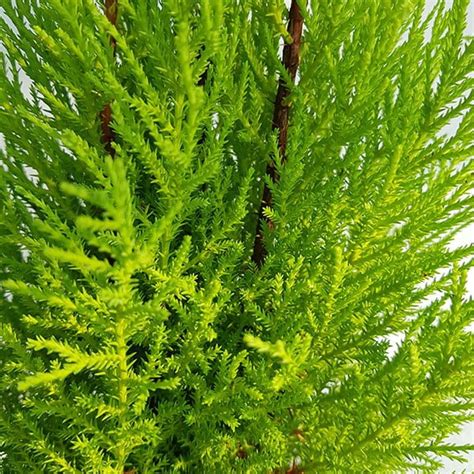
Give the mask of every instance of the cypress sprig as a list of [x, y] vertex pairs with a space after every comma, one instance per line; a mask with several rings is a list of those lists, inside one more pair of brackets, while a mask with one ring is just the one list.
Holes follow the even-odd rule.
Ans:
[[465, 290], [474, 261], [474, 245], [455, 246], [456, 235], [474, 223], [473, 170], [473, 43], [466, 22], [469, 0], [439, 1], [430, 10], [424, 0], [376, 1], [292, 1], [288, 8], [282, 0], [229, 1], [152, 0], [4, 0], [0, 9], [0, 358], [0, 471], [7, 473], [213, 473], [437, 472], [445, 458], [462, 462], [473, 446], [453, 443], [449, 437], [473, 418], [474, 372], [472, 327], [474, 303]]

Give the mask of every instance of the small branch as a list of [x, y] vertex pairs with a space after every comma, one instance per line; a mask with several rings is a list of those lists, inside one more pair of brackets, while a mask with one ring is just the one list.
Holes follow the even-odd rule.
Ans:
[[[284, 45], [282, 63], [288, 72], [293, 83], [295, 80], [299, 64], [301, 40], [304, 20], [299, 6], [297, 0], [292, 0], [289, 15], [288, 32], [292, 39], [292, 41]], [[290, 91], [288, 85], [283, 77], [280, 77], [275, 101], [272, 125], [272, 130], [278, 130], [278, 147], [282, 163], [286, 161], [286, 151], [288, 135], [289, 114], [290, 106], [287, 101]], [[264, 245], [263, 236], [263, 221], [265, 220], [272, 230], [275, 224], [265, 217], [263, 212], [266, 207], [272, 207], [272, 196], [269, 187], [265, 183], [258, 216], [257, 227], [252, 259], [258, 266], [262, 265], [267, 253]], [[268, 164], [266, 169], [266, 173], [273, 182], [277, 182], [279, 178], [273, 158]]]
[[[110, 22], [112, 25], [116, 26], [117, 22], [118, 0], [105, 0], [104, 9], [104, 13], [106, 17]], [[114, 49], [115, 49], [116, 42], [114, 38], [111, 38], [111, 43]]]
[[[108, 154], [114, 157], [115, 151], [112, 145], [115, 138], [115, 135], [111, 127], [112, 113], [110, 104], [106, 104], [100, 113], [101, 129], [101, 139]], [[107, 19], [115, 26], [117, 23], [117, 18], [118, 0], [105, 0], [104, 9], [104, 13]], [[116, 42], [115, 38], [111, 37], [110, 42], [114, 54], [115, 56]]]

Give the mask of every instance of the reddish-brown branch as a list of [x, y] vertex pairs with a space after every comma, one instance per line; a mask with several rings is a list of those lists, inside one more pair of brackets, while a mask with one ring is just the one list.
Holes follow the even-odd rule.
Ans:
[[291, 467], [287, 468], [280, 468], [273, 471], [272, 474], [304, 474], [305, 472], [302, 468], [297, 465], [293, 460]]
[[[100, 113], [101, 133], [101, 139], [107, 152], [113, 157], [115, 152], [114, 148], [112, 146], [115, 136], [111, 126], [112, 117], [112, 113], [110, 104], [106, 104]], [[118, 0], [105, 0], [104, 11], [106, 18], [115, 26], [117, 23], [117, 16]], [[110, 39], [110, 43], [115, 55], [116, 43], [115, 38], [111, 37]]]
[[[297, 0], [292, 0], [289, 15], [288, 32], [292, 39], [291, 43], [284, 44], [282, 63], [288, 72], [292, 82], [294, 83], [299, 64], [301, 41], [304, 20], [299, 6]], [[274, 107], [272, 126], [272, 130], [278, 130], [278, 141], [280, 157], [283, 163], [286, 159], [286, 151], [288, 135], [289, 112], [290, 106], [287, 101], [290, 91], [289, 87], [284, 77], [280, 77]], [[265, 183], [259, 210], [256, 235], [254, 245], [252, 259], [258, 266], [261, 266], [265, 258], [266, 254], [263, 238], [263, 222], [266, 221], [271, 230], [275, 224], [265, 217], [263, 212], [266, 207], [272, 207], [272, 195], [269, 187]], [[266, 168], [266, 173], [273, 182], [277, 182], [279, 178], [273, 158], [268, 164]]]
[[[117, 23], [118, 1], [119, 0], [105, 0], [104, 8], [104, 12], [106, 17], [110, 22], [112, 24], [115, 26]], [[112, 38], [111, 41], [114, 47], [115, 47], [115, 39]]]

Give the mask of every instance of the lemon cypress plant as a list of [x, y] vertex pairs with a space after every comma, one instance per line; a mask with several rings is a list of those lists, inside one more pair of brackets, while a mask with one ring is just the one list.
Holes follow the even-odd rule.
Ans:
[[467, 273], [473, 264], [474, 246], [452, 247], [453, 236], [473, 222], [473, 44], [465, 29], [469, 0], [439, 1], [430, 9], [423, 0], [293, 0], [288, 7], [283, 0], [0, 0], [0, 139], [0, 471], [4, 473], [340, 473], [437, 472], [441, 455], [460, 460], [473, 446], [452, 444], [445, 439], [473, 416], [474, 372], [472, 324], [474, 303], [465, 296]]

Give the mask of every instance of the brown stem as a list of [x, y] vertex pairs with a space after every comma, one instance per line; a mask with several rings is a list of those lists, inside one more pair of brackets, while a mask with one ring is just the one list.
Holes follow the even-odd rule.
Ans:
[[[104, 12], [106, 17], [110, 22], [112, 24], [116, 27], [117, 21], [117, 16], [118, 0], [105, 0], [104, 8]], [[115, 39], [111, 37], [111, 42], [114, 48], [115, 48]]]
[[[283, 54], [282, 63], [288, 72], [292, 82], [294, 83], [299, 64], [301, 40], [303, 25], [303, 17], [299, 6], [297, 0], [292, 0], [289, 15], [288, 32], [292, 39], [291, 43], [286, 43], [284, 47]], [[290, 106], [287, 101], [290, 91], [284, 77], [280, 77], [274, 107], [272, 126], [272, 130], [278, 130], [278, 144], [280, 156], [282, 162], [286, 162], [286, 151], [288, 135], [288, 123]], [[265, 182], [257, 223], [257, 229], [254, 244], [252, 259], [258, 266], [262, 265], [267, 253], [264, 245], [263, 236], [263, 221], [266, 221], [270, 229], [274, 229], [274, 223], [265, 217], [263, 212], [266, 207], [272, 207], [272, 196], [271, 191]], [[276, 182], [279, 178], [274, 159], [271, 159], [266, 168], [266, 173], [270, 178], [272, 182]]]
[[[101, 131], [101, 140], [105, 147], [107, 153], [113, 157], [116, 152], [112, 146], [115, 136], [111, 127], [112, 113], [110, 104], [106, 104], [100, 113]], [[104, 9], [105, 17], [115, 26], [117, 23], [117, 16], [118, 0], [105, 0]], [[116, 42], [115, 38], [111, 37], [110, 42], [114, 54], [115, 56]]]
[[303, 474], [306, 472], [301, 468], [293, 461], [291, 467], [287, 468], [282, 468], [274, 470], [272, 474]]

